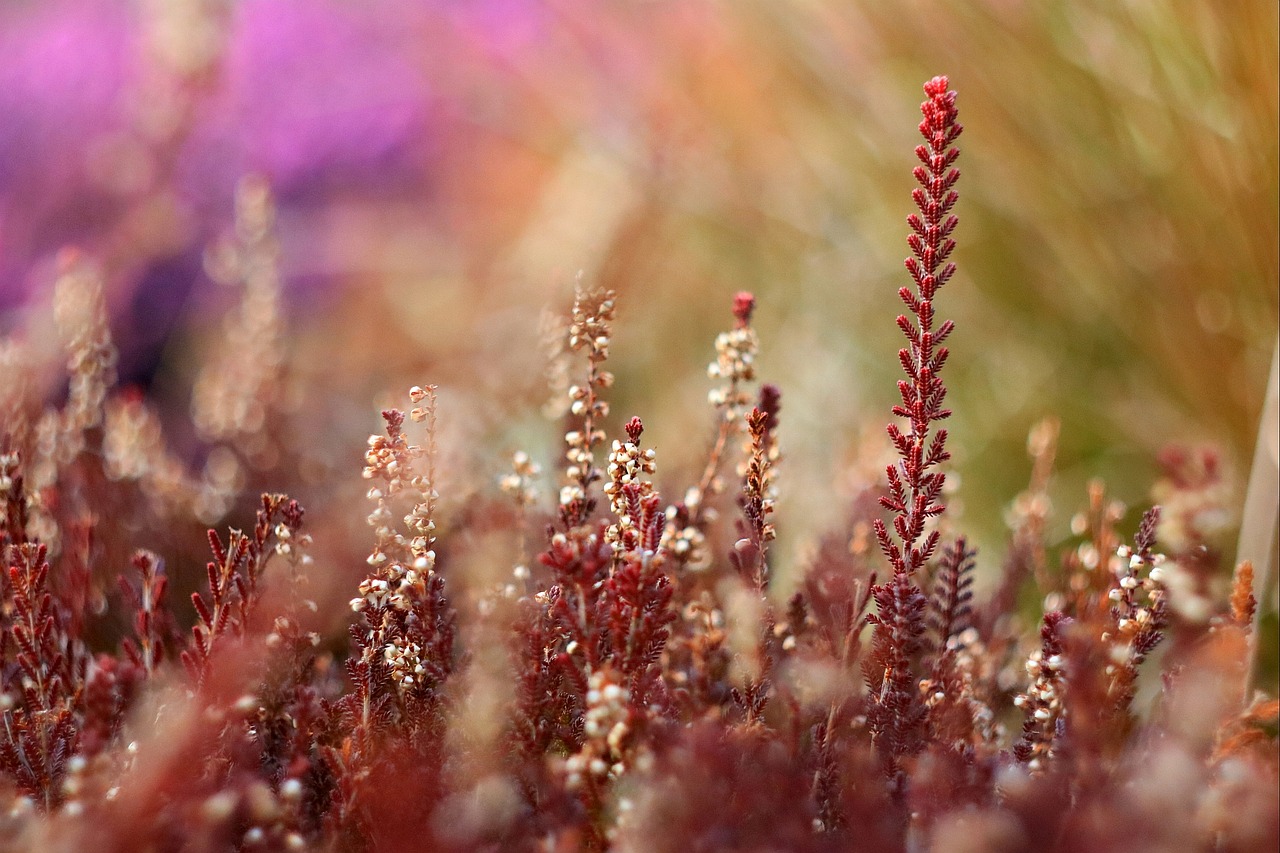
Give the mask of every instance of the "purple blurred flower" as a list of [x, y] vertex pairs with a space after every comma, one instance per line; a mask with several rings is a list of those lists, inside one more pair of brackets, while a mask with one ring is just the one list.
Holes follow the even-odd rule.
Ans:
[[[322, 205], [341, 192], [376, 193], [420, 189], [431, 167], [431, 91], [421, 56], [442, 46], [427, 43], [415, 23], [427, 7], [375, 2], [358, 6], [314, 0], [276, 0], [236, 5], [226, 23], [226, 46], [205, 85], [185, 89], [196, 94], [189, 133], [177, 138], [171, 187], [195, 216], [186, 252], [197, 252], [209, 233], [229, 221], [234, 184], [248, 171], [264, 173], [287, 204]], [[113, 176], [128, 167], [113, 147], [148, 108], [150, 75], [167, 73], [148, 50], [147, 23], [133, 7], [108, 0], [9, 5], [0, 18], [0, 222], [0, 305], [20, 300], [32, 266], [66, 243], [81, 243], [91, 250], [109, 235], [130, 203], [129, 192], [112, 188]], [[147, 133], [134, 132], [146, 158]], [[120, 150], [138, 154], [138, 145]]]
[[186, 169], [193, 191], [212, 184], [226, 192], [246, 171], [266, 174], [281, 196], [307, 195], [309, 190], [348, 187], [385, 189], [422, 178], [423, 153], [430, 140], [430, 88], [416, 53], [431, 49], [387, 3], [353, 6], [309, 0], [273, 1], [239, 5], [232, 24], [221, 85], [209, 105], [186, 158]]
[[118, 94], [126, 82], [130, 23], [120, 4], [105, 0], [82, 0], [73, 3], [11, 4], [0, 11], [0, 181], [0, 303], [11, 303], [31, 261], [78, 237], [93, 200], [81, 198], [86, 189], [86, 159], [89, 143], [107, 130], [118, 117]]

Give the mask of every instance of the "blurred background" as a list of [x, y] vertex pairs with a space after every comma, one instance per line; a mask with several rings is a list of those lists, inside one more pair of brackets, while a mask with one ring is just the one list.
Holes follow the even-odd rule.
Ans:
[[211, 443], [192, 423], [192, 391], [204, 365], [218, 358], [241, 294], [220, 284], [210, 252], [233, 228], [237, 183], [259, 174], [276, 197], [283, 390], [275, 403], [283, 451], [244, 453], [245, 484], [293, 491], [317, 518], [347, 517], [359, 532], [363, 441], [411, 383], [439, 382], [446, 502], [492, 492], [514, 449], [527, 449], [548, 472], [546, 496], [554, 494], [560, 425], [547, 419], [541, 312], [567, 309], [576, 277], [620, 291], [611, 436], [631, 414], [643, 416], [666, 494], [677, 498], [695, 477], [713, 433], [705, 368], [738, 289], [757, 293], [761, 377], [783, 388], [780, 561], [792, 565], [819, 532], [842, 519], [858, 478], [885, 457], [883, 427], [896, 396], [897, 312], [922, 82], [949, 74], [963, 122], [957, 273], [938, 309], [958, 323], [947, 370], [955, 472], [954, 522], [983, 544], [988, 570], [999, 564], [1007, 507], [1031, 476], [1025, 437], [1047, 415], [1061, 419], [1051, 538], [1061, 538], [1095, 476], [1133, 508], [1149, 502], [1160, 450], [1171, 443], [1218, 448], [1230, 508], [1242, 502], [1277, 330], [1277, 4], [983, 0], [965, 4], [751, 0], [467, 0], [243, 0], [7, 0], [0, 12], [0, 324], [39, 350], [60, 248], [75, 244], [102, 269], [122, 379], [157, 405], [170, 448], [198, 468]]

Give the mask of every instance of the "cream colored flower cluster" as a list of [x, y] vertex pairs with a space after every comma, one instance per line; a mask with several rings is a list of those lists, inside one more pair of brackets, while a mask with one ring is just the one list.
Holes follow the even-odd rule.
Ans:
[[560, 506], [568, 511], [577, 506], [576, 515], [581, 515], [580, 507], [586, 499], [589, 485], [600, 476], [595, 464], [594, 447], [604, 441], [605, 433], [597, 427], [597, 420], [608, 415], [609, 406], [599, 393], [612, 386], [615, 377], [601, 366], [608, 356], [615, 305], [615, 294], [608, 290], [580, 290], [576, 293], [568, 335], [568, 349], [573, 352], [586, 352], [588, 367], [585, 382], [568, 387], [569, 415], [581, 419], [581, 426], [566, 433], [566, 483], [559, 495]]
[[[1166, 557], [1162, 554], [1137, 554], [1130, 546], [1120, 545], [1116, 553], [1118, 559], [1113, 561], [1116, 584], [1108, 591], [1108, 597], [1115, 605], [1115, 637], [1104, 632], [1103, 640], [1113, 639], [1112, 662], [1107, 664], [1106, 672], [1114, 677], [1124, 668], [1133, 668], [1146, 656], [1140, 647], [1145, 645], [1149, 635], [1160, 630], [1159, 624], [1166, 607], [1166, 591], [1164, 586]], [[1147, 569], [1144, 577], [1138, 574], [1143, 568]]]
[[1064, 684], [1063, 671], [1065, 663], [1060, 654], [1051, 654], [1046, 659], [1042, 649], [1035, 649], [1026, 661], [1026, 671], [1033, 681], [1027, 692], [1014, 697], [1014, 705], [1029, 712], [1041, 736], [1031, 744], [1031, 755], [1027, 763], [1028, 768], [1033, 774], [1042, 772], [1053, 753], [1057, 723], [1064, 711]]
[[235, 236], [214, 246], [207, 255], [206, 267], [214, 281], [241, 289], [240, 305], [227, 316], [216, 349], [197, 377], [193, 391], [191, 409], [194, 426], [205, 440], [232, 443], [248, 457], [267, 450], [267, 434], [264, 427], [281, 394], [285, 353], [279, 265], [279, 248], [275, 235], [275, 206], [265, 180], [248, 176], [237, 189]]
[[63, 412], [63, 440], [64, 459], [75, 456], [83, 446], [83, 431], [100, 425], [107, 393], [116, 380], [117, 351], [111, 337], [100, 276], [74, 254], [68, 254], [59, 260], [64, 268], [55, 285], [54, 302], [55, 322], [66, 343], [70, 381], [67, 403]]
[[[706, 549], [706, 534], [694, 524], [681, 524], [680, 512], [676, 506], [669, 506], [666, 511], [667, 522], [662, 539], [662, 548], [671, 554], [687, 568], [697, 570], [707, 567], [710, 563]], [[696, 508], [701, 498], [700, 493], [694, 488], [690, 488], [686, 497], [685, 506]], [[713, 510], [706, 510], [703, 514], [704, 518], [712, 517]]]
[[420, 645], [412, 642], [391, 642], [384, 647], [384, 658], [388, 666], [392, 678], [402, 690], [410, 690], [426, 670], [422, 661]]
[[541, 467], [536, 463], [523, 451], [517, 451], [512, 457], [512, 471], [499, 479], [499, 486], [502, 491], [513, 498], [518, 506], [523, 508], [536, 502], [539, 494], [535, 481], [541, 472]]
[[642, 450], [637, 440], [618, 441], [614, 440], [606, 472], [610, 480], [604, 487], [605, 494], [609, 497], [611, 509], [618, 521], [607, 530], [606, 537], [612, 543], [621, 543], [627, 530], [635, 525], [623, 487], [631, 485], [638, 486], [641, 498], [653, 493], [652, 483], [646, 477], [656, 473], [656, 455], [654, 449]]
[[758, 350], [758, 339], [754, 329], [744, 323], [736, 328], [719, 334], [715, 342], [716, 360], [708, 365], [708, 378], [724, 380], [723, 384], [711, 390], [708, 395], [708, 400], [712, 405], [725, 410], [725, 418], [732, 419], [737, 418], [742, 409], [750, 403], [751, 397], [741, 386], [755, 379], [755, 361]]
[[615, 295], [613, 291], [586, 291], [580, 290], [576, 293], [569, 330], [569, 346], [572, 351], [588, 350], [592, 361], [604, 361], [607, 357], [611, 334], [611, 325], [615, 315]]
[[616, 682], [611, 672], [599, 671], [591, 674], [588, 684], [583, 729], [585, 740], [582, 750], [565, 760], [566, 786], [571, 790], [580, 789], [589, 777], [597, 783], [610, 779], [615, 779], [625, 771], [626, 741], [631, 731], [628, 706], [630, 695], [626, 688]]
[[[428, 446], [410, 445], [403, 430], [404, 416], [398, 411], [388, 412], [386, 434], [370, 436], [363, 476], [379, 483], [368, 490], [368, 498], [376, 504], [367, 521], [375, 532], [375, 544], [367, 560], [372, 572], [359, 585], [359, 596], [349, 602], [355, 612], [386, 610], [408, 612], [425, 596], [428, 581], [436, 566], [434, 514], [438, 495], [434, 487], [434, 437], [436, 394], [434, 386], [410, 388], [409, 397], [415, 407], [409, 414], [414, 421], [427, 424]], [[385, 639], [384, 619], [366, 612], [368, 627], [367, 654], [381, 654], [400, 690], [409, 690], [416, 684], [414, 676], [422, 674], [420, 649], [413, 643], [396, 636]], [[410, 511], [402, 517], [403, 531], [396, 525], [393, 505], [405, 498], [415, 501]]]

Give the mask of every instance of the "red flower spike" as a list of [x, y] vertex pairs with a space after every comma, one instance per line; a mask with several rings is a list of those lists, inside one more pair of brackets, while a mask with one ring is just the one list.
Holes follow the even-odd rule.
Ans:
[[900, 759], [923, 751], [930, 731], [929, 712], [921, 697], [916, 659], [927, 643], [926, 597], [914, 576], [933, 556], [940, 540], [936, 530], [926, 533], [926, 522], [941, 515], [946, 508], [939, 502], [946, 476], [934, 468], [948, 459], [945, 429], [931, 433], [932, 424], [951, 415], [942, 405], [947, 391], [939, 374], [949, 354], [941, 344], [954, 328], [949, 320], [935, 328], [934, 298], [955, 270], [947, 260], [956, 245], [949, 238], [958, 220], [950, 212], [958, 197], [953, 188], [960, 173], [952, 167], [959, 152], [950, 146], [962, 129], [956, 121], [955, 93], [948, 90], [946, 77], [935, 77], [924, 86], [928, 99], [920, 106], [925, 119], [918, 126], [926, 142], [914, 151], [921, 164], [911, 172], [919, 185], [911, 194], [919, 213], [908, 216], [910, 257], [903, 262], [916, 288], [904, 287], [897, 292], [909, 315], [898, 315], [896, 323], [908, 343], [897, 354], [906, 378], [897, 382], [901, 403], [892, 407], [892, 415], [908, 420], [909, 431], [891, 422], [886, 430], [900, 461], [886, 468], [888, 490], [879, 503], [893, 515], [890, 523], [877, 519], [872, 525], [879, 545], [893, 571], [888, 580], [871, 588], [877, 606], [870, 658], [863, 664], [871, 694], [867, 720], [893, 794], [901, 797], [906, 777]]
[[[913, 254], [904, 263], [917, 288], [902, 287], [898, 294], [911, 316], [900, 315], [896, 321], [908, 344], [899, 351], [899, 360], [907, 379], [898, 382], [902, 403], [891, 408], [894, 415], [909, 420], [909, 433], [891, 424], [888, 433], [902, 461], [889, 472], [890, 493], [881, 503], [895, 515], [892, 525], [877, 525], [876, 532], [895, 572], [913, 573], [923, 565], [934, 547], [918, 545], [926, 519], [943, 513], [944, 505], [937, 503], [946, 475], [929, 470], [948, 459], [945, 429], [930, 435], [930, 425], [951, 415], [942, 405], [947, 391], [939, 375], [949, 353], [941, 344], [955, 328], [950, 320], [935, 328], [933, 299], [954, 272], [954, 265], [946, 262], [956, 244], [949, 238], [958, 220], [950, 212], [958, 197], [953, 188], [960, 174], [953, 166], [960, 152], [951, 145], [963, 130], [956, 120], [955, 92], [947, 90], [947, 78], [939, 76], [929, 81], [924, 88], [929, 98], [920, 106], [924, 117], [918, 128], [926, 141], [915, 152], [921, 164], [912, 170], [918, 186], [911, 195], [919, 211], [906, 218], [911, 231], [906, 241]], [[887, 539], [892, 529], [902, 542], [895, 547]]]

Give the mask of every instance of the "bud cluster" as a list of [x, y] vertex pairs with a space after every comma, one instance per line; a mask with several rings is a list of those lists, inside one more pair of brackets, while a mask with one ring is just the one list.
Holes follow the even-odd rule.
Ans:
[[541, 467], [536, 463], [523, 451], [517, 451], [512, 457], [512, 472], [499, 478], [499, 486], [502, 491], [513, 498], [518, 506], [523, 508], [532, 504], [537, 500], [538, 492], [536, 481], [541, 472]]
[[567, 465], [565, 473], [566, 485], [561, 489], [559, 501], [561, 513], [569, 527], [586, 521], [591, 505], [588, 494], [591, 484], [602, 477], [595, 464], [594, 447], [604, 441], [605, 433], [596, 424], [610, 412], [608, 404], [599, 393], [613, 385], [614, 375], [601, 367], [608, 354], [615, 309], [615, 293], [609, 290], [580, 290], [576, 292], [568, 335], [568, 349], [573, 352], [585, 352], [588, 360], [587, 374], [584, 383], [571, 385], [568, 390], [570, 416], [580, 420], [580, 426], [567, 432], [565, 436]]
[[628, 689], [615, 681], [615, 675], [606, 671], [599, 671], [591, 674], [588, 684], [583, 727], [585, 742], [582, 750], [565, 760], [566, 786], [572, 790], [581, 788], [588, 778], [597, 783], [620, 776], [626, 770], [624, 761], [627, 737], [631, 733], [629, 703], [631, 698]]
[[708, 395], [708, 401], [714, 406], [724, 411], [724, 417], [728, 420], [736, 420], [743, 407], [750, 403], [752, 396], [741, 386], [755, 379], [755, 362], [759, 345], [758, 337], [749, 323], [754, 306], [754, 297], [747, 293], [739, 293], [735, 298], [734, 312], [736, 320], [735, 328], [718, 335], [715, 342], [716, 358], [708, 367], [708, 378], [724, 380], [723, 384], [711, 390]]
[[652, 484], [646, 477], [654, 474], [656, 470], [654, 449], [642, 450], [638, 443], [644, 427], [639, 418], [633, 418], [626, 427], [628, 437], [626, 441], [614, 441], [612, 447], [606, 472], [610, 480], [604, 487], [605, 494], [609, 497], [611, 509], [618, 521], [606, 531], [606, 539], [615, 545], [623, 542], [623, 532], [636, 525], [639, 519], [634, 518], [636, 505], [654, 492]]

